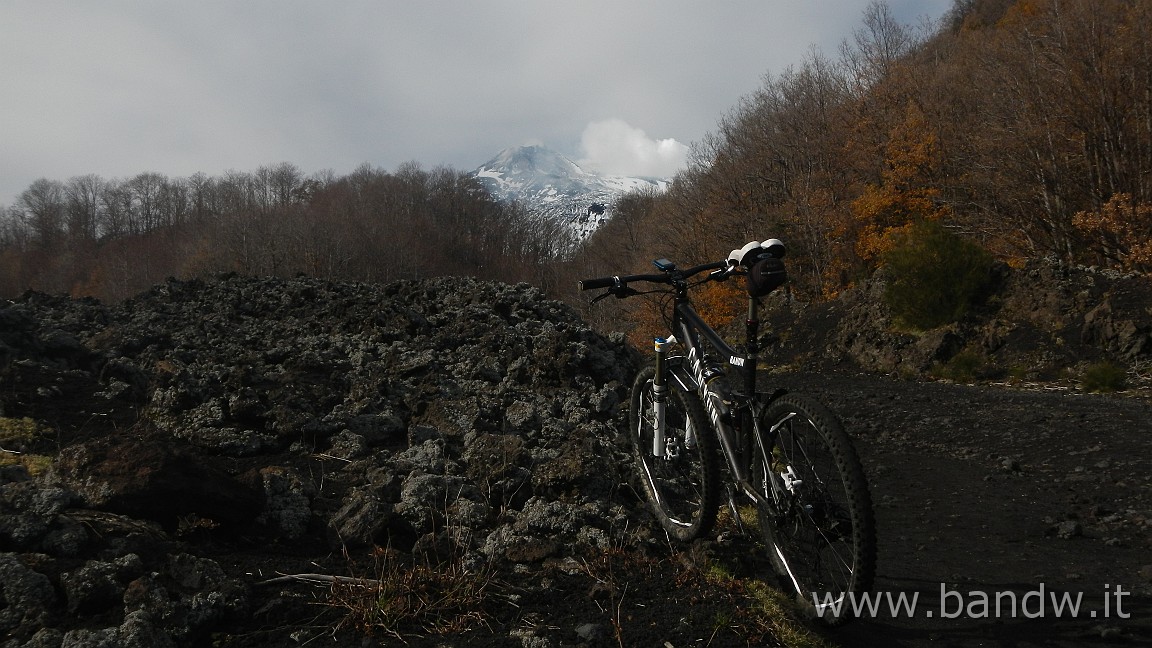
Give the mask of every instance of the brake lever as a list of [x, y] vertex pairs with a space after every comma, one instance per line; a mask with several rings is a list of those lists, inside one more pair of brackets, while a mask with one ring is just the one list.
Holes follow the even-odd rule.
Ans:
[[620, 286], [611, 288], [597, 296], [591, 301], [592, 305], [610, 296], [614, 296], [618, 299], [622, 299], [640, 294], [640, 292], [628, 286]]
[[739, 266], [731, 265], [730, 266], [712, 271], [709, 275], [709, 279], [715, 281], [725, 281], [732, 276], [738, 276], [744, 274], [743, 272], [739, 271]]

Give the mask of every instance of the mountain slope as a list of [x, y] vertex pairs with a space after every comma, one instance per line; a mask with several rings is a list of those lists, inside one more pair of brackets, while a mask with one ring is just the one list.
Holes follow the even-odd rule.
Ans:
[[586, 170], [568, 158], [544, 146], [532, 145], [507, 148], [472, 173], [499, 200], [508, 202], [517, 201], [538, 217], [559, 221], [568, 227], [577, 240], [583, 240], [611, 217], [617, 200], [626, 193], [644, 190], [664, 191], [669, 183], [665, 179], [603, 175]]

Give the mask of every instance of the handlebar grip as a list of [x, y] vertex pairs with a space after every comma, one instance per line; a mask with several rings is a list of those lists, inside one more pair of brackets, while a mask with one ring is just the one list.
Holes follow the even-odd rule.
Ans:
[[620, 282], [619, 277], [605, 277], [601, 278], [580, 280], [578, 283], [579, 289], [583, 291], [600, 288], [611, 287]]

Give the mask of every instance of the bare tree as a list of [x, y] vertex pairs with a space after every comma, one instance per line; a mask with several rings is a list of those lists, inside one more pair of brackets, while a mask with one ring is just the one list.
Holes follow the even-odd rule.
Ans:
[[20, 210], [15, 207], [6, 207], [0, 206], [0, 247], [14, 249], [23, 249], [28, 243], [29, 233]]
[[299, 168], [287, 162], [282, 162], [271, 169], [269, 177], [274, 203], [278, 207], [282, 209], [295, 202], [302, 196], [300, 192], [304, 177]]
[[201, 223], [213, 215], [212, 204], [212, 195], [215, 185], [215, 181], [202, 172], [198, 172], [188, 177], [185, 182], [188, 194], [188, 206], [190, 219], [196, 223]]
[[65, 188], [67, 206], [66, 227], [69, 238], [76, 240], [95, 240], [98, 234], [98, 228], [102, 219], [101, 206], [101, 195], [106, 184], [104, 180], [95, 174], [88, 174], [71, 178]]
[[64, 186], [58, 181], [41, 178], [32, 183], [28, 188], [21, 193], [17, 201], [17, 206], [33, 238], [34, 243], [45, 249], [55, 249], [64, 238], [66, 206]]
[[914, 31], [894, 18], [887, 3], [880, 0], [873, 0], [864, 11], [863, 26], [853, 31], [852, 40], [841, 43], [841, 58], [851, 71], [855, 89], [859, 92], [867, 91], [890, 74], [898, 63], [918, 45]]
[[132, 192], [123, 181], [109, 181], [101, 190], [101, 201], [103, 218], [99, 232], [102, 239], [113, 239], [128, 235], [132, 231], [133, 213], [133, 201]]
[[165, 224], [161, 220], [160, 199], [161, 192], [166, 179], [163, 175], [153, 172], [145, 172], [139, 174], [126, 182], [126, 186], [132, 197], [132, 209], [130, 213], [129, 226], [130, 233], [137, 234], [150, 231]]

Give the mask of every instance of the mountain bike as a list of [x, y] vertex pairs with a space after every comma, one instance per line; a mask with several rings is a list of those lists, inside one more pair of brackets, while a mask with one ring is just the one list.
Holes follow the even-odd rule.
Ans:
[[[606, 289], [592, 303], [610, 296], [621, 298], [657, 293], [671, 298], [667, 321], [672, 334], [654, 339], [654, 358], [640, 369], [633, 382], [628, 417], [630, 439], [638, 473], [651, 513], [671, 538], [685, 543], [710, 533], [716, 520], [724, 486], [734, 521], [743, 530], [740, 506], [753, 505], [770, 561], [785, 588], [795, 592], [797, 603], [811, 616], [828, 625], [838, 625], [851, 619], [848, 597], [871, 590], [876, 550], [874, 519], [868, 485], [855, 450], [839, 419], [816, 399], [784, 390], [758, 391], [760, 300], [786, 282], [785, 245], [775, 238], [734, 249], [725, 260], [682, 269], [664, 257], [653, 262], [658, 273], [595, 278], [579, 282], [580, 290]], [[745, 349], [740, 353], [700, 317], [688, 297], [693, 288], [709, 281], [724, 281], [733, 276], [745, 276], [748, 298]], [[727, 474], [723, 485], [718, 453], [726, 459]], [[639, 291], [632, 284], [653, 284], [658, 287]]]

